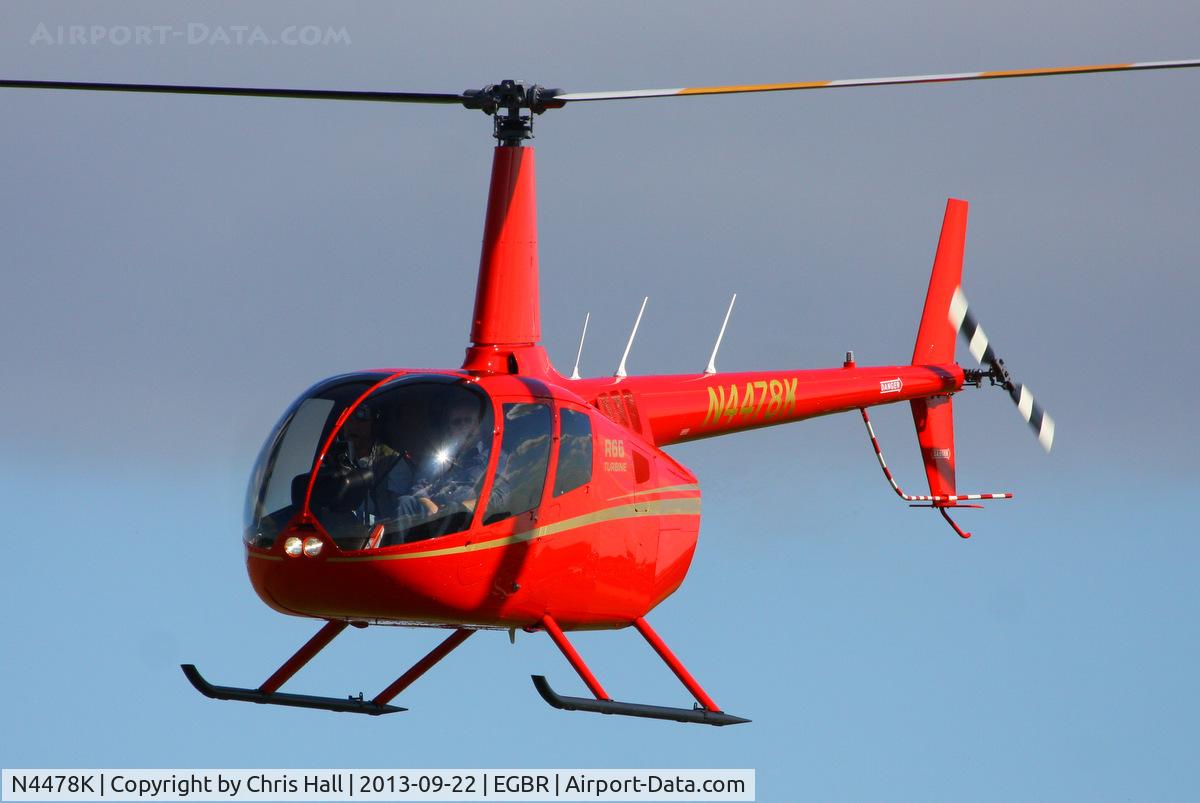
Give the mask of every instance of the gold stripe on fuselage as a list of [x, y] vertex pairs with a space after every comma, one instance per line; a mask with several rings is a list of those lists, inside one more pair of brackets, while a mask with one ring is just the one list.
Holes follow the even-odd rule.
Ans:
[[656, 488], [610, 497], [608, 501], [613, 501], [638, 496], [642, 496], [672, 492], [697, 492], [701, 490], [699, 484], [686, 484], [682, 485], [667, 486]]
[[538, 538], [562, 533], [594, 524], [631, 518], [676, 515], [700, 515], [700, 497], [656, 500], [634, 504], [619, 505], [499, 538], [481, 542], [411, 553], [344, 557], [330, 557], [327, 562], [343, 563], [391, 560], [407, 560], [445, 556], [498, 548], [525, 542]]

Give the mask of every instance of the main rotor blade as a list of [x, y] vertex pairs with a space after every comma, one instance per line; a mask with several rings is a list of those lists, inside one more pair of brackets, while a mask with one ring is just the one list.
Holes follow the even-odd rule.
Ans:
[[1198, 67], [1200, 60], [1170, 61], [1076, 66], [1035, 69], [856, 79], [843, 80], [684, 88], [567, 93], [555, 95], [553, 99], [554, 104], [583, 101], [698, 95], [708, 95], [886, 85], [934, 83], [1071, 74]]
[[[847, 87], [949, 82], [1073, 74], [1198, 67], [1200, 60], [1166, 61], [966, 73], [748, 85], [567, 93], [551, 90], [535, 106], [535, 111], [559, 108], [571, 102], [694, 95], [730, 94]], [[18, 80], [0, 80], [0, 88], [52, 89], [291, 98], [437, 104], [458, 104], [479, 109], [479, 92], [468, 93], [377, 92], [373, 91], [288, 89], [272, 88]], [[528, 99], [522, 97], [515, 105], [525, 109], [530, 107]], [[498, 107], [511, 105], [497, 98]]]
[[340, 90], [316, 90], [233, 87], [81, 82], [0, 80], [0, 88], [56, 89], [156, 93], [319, 99], [438, 104], [461, 104], [465, 97], [461, 94], [400, 92], [383, 92]]

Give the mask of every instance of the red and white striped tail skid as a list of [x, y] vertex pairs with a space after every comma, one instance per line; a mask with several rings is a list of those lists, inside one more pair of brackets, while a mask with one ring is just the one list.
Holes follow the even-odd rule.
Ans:
[[885, 477], [898, 496], [908, 502], [931, 503], [935, 505], [951, 504], [964, 501], [976, 501], [1014, 498], [1012, 493], [994, 493], [939, 495], [910, 495], [903, 492], [887, 466], [867, 412], [865, 408], [859, 408], [879, 463]]

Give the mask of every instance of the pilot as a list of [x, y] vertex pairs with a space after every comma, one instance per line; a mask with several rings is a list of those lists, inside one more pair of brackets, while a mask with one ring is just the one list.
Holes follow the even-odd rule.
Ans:
[[358, 406], [344, 424], [338, 438], [344, 449], [339, 460], [346, 470], [354, 472], [366, 482], [354, 513], [361, 523], [370, 524], [379, 518], [387, 517], [394, 508], [396, 497], [411, 490], [412, 478], [411, 460], [405, 460], [403, 453], [393, 448], [385, 437], [385, 421], [380, 412], [364, 403]]
[[350, 464], [358, 468], [368, 468], [373, 462], [380, 445], [375, 439], [376, 420], [369, 405], [360, 404], [343, 426], [342, 436], [348, 447], [348, 457]]

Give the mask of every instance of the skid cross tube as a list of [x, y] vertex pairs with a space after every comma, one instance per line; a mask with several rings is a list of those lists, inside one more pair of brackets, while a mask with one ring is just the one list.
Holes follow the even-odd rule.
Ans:
[[592, 692], [596, 699], [562, 696], [555, 692], [545, 677], [536, 674], [532, 678], [535, 688], [547, 703], [558, 709], [640, 717], [719, 726], [743, 723], [751, 721], [721, 712], [682, 664], [641, 616], [632, 622], [636, 628], [701, 704], [690, 709], [630, 703], [612, 700], [600, 685], [553, 618], [547, 613], [542, 620], [542, 625]]

